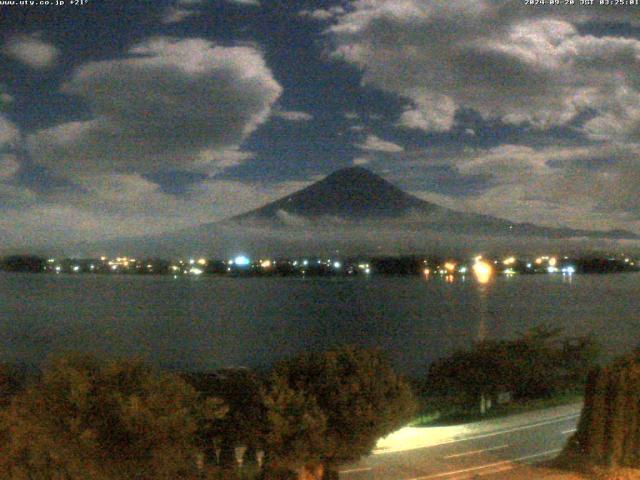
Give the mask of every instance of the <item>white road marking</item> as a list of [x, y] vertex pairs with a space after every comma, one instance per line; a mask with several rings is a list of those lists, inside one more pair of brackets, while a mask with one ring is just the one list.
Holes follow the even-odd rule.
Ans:
[[561, 434], [565, 435], [568, 434], [576, 432], [577, 430], [575, 427], [574, 429], [566, 430], [561, 432]]
[[469, 455], [479, 454], [485, 452], [498, 450], [503, 449], [508, 447], [510, 445], [504, 444], [506, 445], [502, 445], [488, 448], [470, 451], [456, 454], [453, 454], [442, 457], [443, 459], [447, 459], [456, 458]]
[[362, 467], [360, 468], [355, 468], [351, 469], [343, 470], [338, 471], [339, 474], [345, 474], [361, 472], [373, 470], [372, 469], [371, 467]]
[[463, 469], [454, 471], [444, 472], [436, 474], [408, 479], [406, 480], [424, 480], [447, 477], [455, 475], [498, 466], [510, 464], [513, 462], [517, 462], [551, 455], [559, 452], [563, 449], [556, 449], [542, 452], [535, 454], [523, 456], [516, 458], [473, 467]]

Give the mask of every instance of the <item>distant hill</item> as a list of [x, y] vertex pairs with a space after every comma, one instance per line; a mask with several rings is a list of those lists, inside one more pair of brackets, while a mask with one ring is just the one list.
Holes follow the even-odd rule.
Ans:
[[629, 231], [621, 230], [599, 231], [544, 227], [528, 223], [517, 223], [487, 215], [459, 212], [422, 200], [403, 191], [381, 177], [362, 167], [353, 167], [336, 171], [325, 178], [299, 191], [259, 208], [224, 221], [225, 224], [261, 223], [276, 226], [290, 224], [292, 219], [315, 222], [326, 218], [358, 223], [370, 221], [397, 222], [401, 224], [411, 223], [414, 228], [420, 226], [444, 232], [467, 235], [533, 236], [556, 239], [577, 237], [584, 238], [639, 239], [639, 236]]

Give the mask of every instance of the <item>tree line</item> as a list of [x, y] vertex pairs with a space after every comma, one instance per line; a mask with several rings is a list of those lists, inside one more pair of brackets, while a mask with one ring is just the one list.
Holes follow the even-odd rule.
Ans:
[[[85, 354], [66, 354], [49, 360], [37, 377], [19, 388], [6, 368], [0, 374], [0, 476], [14, 480], [39, 479], [79, 480], [231, 478], [251, 471], [253, 478], [274, 479], [309, 479], [332, 478], [337, 467], [370, 452], [379, 438], [406, 424], [415, 414], [416, 404], [408, 383], [392, 369], [389, 361], [380, 351], [346, 347], [325, 352], [302, 355], [277, 363], [265, 376], [246, 370], [232, 370], [209, 374], [180, 374], [158, 371], [139, 360], [106, 360]], [[244, 471], [238, 469], [238, 462], [244, 460]]]

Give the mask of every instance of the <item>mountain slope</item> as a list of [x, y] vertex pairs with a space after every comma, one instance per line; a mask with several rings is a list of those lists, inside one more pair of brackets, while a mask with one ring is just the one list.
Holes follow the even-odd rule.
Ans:
[[529, 236], [552, 238], [568, 238], [572, 237], [626, 239], [638, 239], [640, 236], [626, 230], [598, 231], [543, 227], [527, 223], [517, 223], [487, 215], [459, 212], [420, 199], [404, 192], [379, 176], [362, 167], [354, 167], [336, 171], [322, 180], [288, 196], [251, 211], [227, 220], [223, 223], [241, 225], [248, 222], [267, 223], [271, 225], [286, 225], [288, 216], [303, 220], [339, 219], [350, 222], [382, 221], [404, 223], [450, 233], [474, 235]]
[[368, 170], [360, 167], [354, 167], [336, 171], [322, 180], [288, 196], [268, 204], [260, 208], [232, 218], [235, 220], [258, 219], [274, 219], [280, 211], [306, 218], [335, 217], [351, 220], [366, 218], [390, 218], [402, 215], [413, 209], [427, 211], [434, 210], [440, 207], [421, 200], [404, 192]]

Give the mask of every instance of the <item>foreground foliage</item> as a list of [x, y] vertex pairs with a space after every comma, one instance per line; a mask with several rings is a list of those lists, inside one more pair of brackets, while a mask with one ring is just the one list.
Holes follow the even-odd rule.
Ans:
[[380, 351], [351, 348], [344, 348], [323, 353], [306, 355], [283, 362], [276, 366], [270, 380], [271, 388], [267, 396], [269, 431], [266, 444], [274, 464], [283, 464], [298, 471], [316, 469], [320, 466], [329, 468], [356, 459], [371, 452], [378, 439], [396, 430], [410, 421], [416, 410], [416, 404], [410, 387], [400, 376], [395, 373], [386, 357]]
[[486, 397], [495, 401], [500, 393], [507, 393], [515, 400], [543, 399], [581, 390], [589, 371], [595, 364], [598, 354], [598, 346], [592, 337], [586, 336], [571, 338], [561, 338], [561, 329], [552, 329], [541, 325], [528, 331], [514, 340], [481, 341], [472, 349], [457, 352], [450, 356], [434, 362], [429, 369], [426, 380], [420, 388], [422, 396], [426, 401], [426, 411], [440, 410], [454, 415], [478, 410], [479, 398]]
[[[174, 375], [155, 371], [140, 361], [103, 361], [91, 355], [69, 354], [52, 359], [29, 385], [19, 388], [7, 370], [0, 369], [0, 477], [15, 480], [106, 480], [131, 479], [135, 480], [209, 478], [318, 479], [330, 474], [331, 468], [369, 453], [379, 438], [406, 424], [414, 416], [415, 404], [409, 385], [393, 371], [387, 359], [380, 352], [347, 347], [323, 353], [299, 356], [277, 364], [264, 378], [248, 370], [227, 370], [209, 374]], [[243, 470], [238, 469], [238, 450], [243, 460]]]
[[567, 455], [579, 459], [580, 463], [599, 466], [640, 468], [640, 352], [636, 352], [618, 360], [606, 367], [594, 369], [590, 374], [585, 391], [585, 401], [577, 432], [568, 444]]
[[198, 449], [195, 433], [199, 425], [208, 422], [218, 415], [219, 404], [214, 401], [201, 401], [194, 389], [176, 376], [156, 373], [143, 363], [136, 361], [102, 362], [89, 355], [67, 355], [53, 360], [47, 365], [39, 381], [15, 396], [3, 416], [0, 456], [0, 472], [13, 480], [30, 479], [160, 479], [195, 478]]

